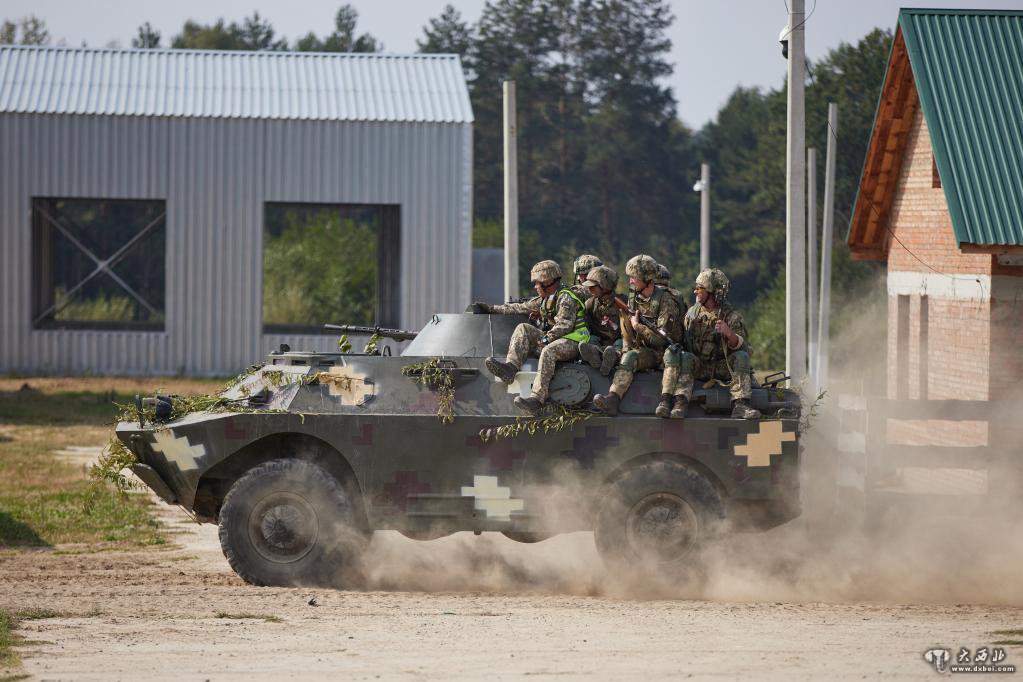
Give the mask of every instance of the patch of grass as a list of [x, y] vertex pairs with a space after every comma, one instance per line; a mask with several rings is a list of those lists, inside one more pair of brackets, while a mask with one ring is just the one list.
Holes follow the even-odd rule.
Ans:
[[220, 611], [215, 614], [215, 617], [221, 619], [251, 619], [262, 620], [271, 623], [282, 623], [283, 619], [273, 615], [269, 615], [246, 613], [231, 613]]
[[23, 673], [14, 674], [0, 677], [0, 682], [17, 682], [28, 679], [32, 676], [28, 674]]
[[36, 608], [21, 609], [14, 612], [14, 617], [17, 621], [30, 620], [37, 620], [64, 617], [68, 614], [51, 609], [35, 607]]
[[167, 539], [154, 518], [149, 500], [143, 495], [122, 495], [107, 485], [94, 484], [87, 478], [87, 456], [79, 463], [55, 456], [54, 451], [75, 446], [101, 446], [110, 440], [111, 427], [119, 409], [113, 403], [130, 401], [135, 393], [150, 395], [156, 391], [181, 394], [212, 391], [221, 386], [223, 380], [205, 381], [159, 378], [124, 379], [100, 377], [69, 378], [53, 377], [0, 377], [0, 548], [50, 546], [60, 543], [77, 543], [85, 545], [146, 546], [167, 544]]
[[[14, 647], [32, 643], [36, 643], [19, 637], [13, 633], [20, 622], [26, 620], [35, 620], [49, 618], [62, 617], [62, 613], [51, 609], [39, 608], [29, 608], [13, 611], [6, 609], [0, 609], [0, 667], [9, 668], [21, 664]], [[16, 675], [12, 675], [1, 679], [25, 679]]]
[[1013, 646], [1023, 646], [1023, 639], [1004, 639], [1002, 640], [998, 640], [993, 642], [994, 645]]
[[991, 634], [996, 635], [1022, 636], [1023, 636], [1023, 628], [1018, 629], [1006, 629], [993, 631]]

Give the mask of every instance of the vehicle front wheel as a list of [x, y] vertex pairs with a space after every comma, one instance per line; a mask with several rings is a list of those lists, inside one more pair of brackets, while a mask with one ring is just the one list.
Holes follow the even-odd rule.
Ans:
[[219, 537], [224, 554], [234, 571], [248, 583], [264, 586], [317, 586], [350, 587], [359, 583], [361, 556], [368, 542], [369, 532], [359, 527], [355, 506], [341, 484], [321, 467], [306, 461], [294, 459], [276, 459], [257, 466], [247, 472], [234, 483], [225, 498], [219, 517]]
[[670, 580], [689, 576], [698, 565], [695, 559], [698, 551], [721, 532], [724, 518], [724, 508], [720, 495], [707, 478], [691, 468], [678, 463], [661, 461], [644, 464], [626, 472], [609, 485], [598, 507], [595, 529], [595, 539], [598, 550], [607, 567], [618, 576], [639, 579], [652, 578]]

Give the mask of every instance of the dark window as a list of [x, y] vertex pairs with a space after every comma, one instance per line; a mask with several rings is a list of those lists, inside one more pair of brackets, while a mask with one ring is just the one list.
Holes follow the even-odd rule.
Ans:
[[897, 295], [896, 366], [896, 398], [904, 400], [909, 398], [909, 337], [910, 315], [910, 295]]
[[400, 249], [400, 230], [399, 207], [386, 205], [339, 205], [268, 203], [265, 208], [263, 242], [263, 322], [265, 331], [273, 333], [297, 333], [320, 332], [324, 323], [394, 326], [399, 325]]
[[936, 164], [936, 160], [932, 153], [932, 188], [940, 188], [942, 187], [940, 175], [937, 168]]
[[161, 200], [127, 200], [60, 198], [32, 198], [33, 257], [33, 328], [142, 329], [162, 330], [164, 326], [165, 288], [166, 202]]

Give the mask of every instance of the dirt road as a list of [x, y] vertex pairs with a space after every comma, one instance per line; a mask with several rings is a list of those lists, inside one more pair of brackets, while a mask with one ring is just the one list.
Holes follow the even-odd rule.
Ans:
[[[463, 535], [421, 544], [390, 533], [376, 534], [374, 554], [381, 563], [367, 593], [250, 587], [234, 577], [220, 553], [214, 526], [195, 526], [166, 506], [160, 514], [172, 527], [179, 547], [134, 553], [68, 553], [69, 549], [0, 554], [0, 607], [57, 609], [68, 617], [23, 622], [21, 634], [38, 643], [21, 649], [25, 671], [41, 680], [400, 679], [619, 679], [736, 678], [772, 679], [889, 677], [930, 679], [938, 674], [922, 658], [926, 649], [991, 646], [997, 630], [1021, 627], [1023, 609], [1009, 606], [842, 604], [623, 599], [606, 593], [590, 535], [561, 536], [536, 545], [520, 545], [501, 537]], [[1023, 663], [1023, 647], [1007, 647], [1005, 663]], [[399, 591], [398, 584], [451, 592]]]

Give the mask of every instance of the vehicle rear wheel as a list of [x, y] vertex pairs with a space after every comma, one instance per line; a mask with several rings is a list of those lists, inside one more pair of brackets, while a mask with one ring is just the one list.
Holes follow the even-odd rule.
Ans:
[[234, 571], [248, 583], [265, 586], [317, 586], [350, 587], [359, 584], [361, 556], [368, 542], [369, 531], [359, 527], [355, 506], [342, 485], [321, 467], [303, 460], [276, 459], [257, 466], [247, 472], [234, 483], [225, 498], [219, 517], [219, 537], [224, 554]]
[[718, 492], [706, 477], [689, 467], [675, 462], [652, 462], [628, 471], [609, 485], [597, 511], [595, 539], [598, 550], [608, 569], [622, 577], [672, 579], [688, 576], [698, 565], [696, 558], [698, 551], [720, 533], [724, 518], [724, 507]]

